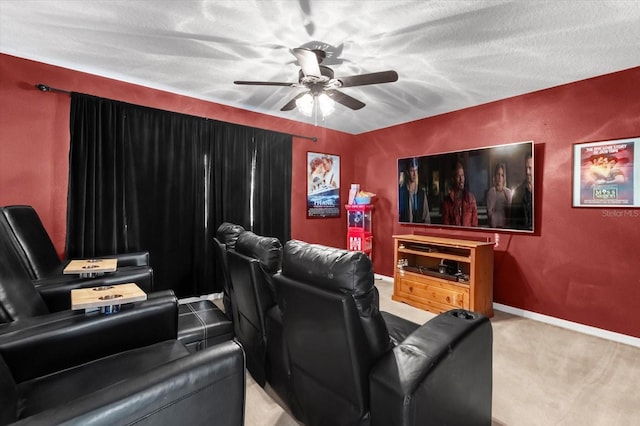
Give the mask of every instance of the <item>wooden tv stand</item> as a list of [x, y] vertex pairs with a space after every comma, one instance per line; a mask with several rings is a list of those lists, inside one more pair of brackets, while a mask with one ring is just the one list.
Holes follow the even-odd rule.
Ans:
[[[393, 300], [402, 302], [437, 314], [452, 309], [461, 308], [481, 313], [489, 317], [493, 316], [493, 243], [410, 234], [408, 235], [395, 235], [394, 263], [395, 267]], [[456, 270], [451, 269], [443, 273], [439, 271], [443, 260]]]

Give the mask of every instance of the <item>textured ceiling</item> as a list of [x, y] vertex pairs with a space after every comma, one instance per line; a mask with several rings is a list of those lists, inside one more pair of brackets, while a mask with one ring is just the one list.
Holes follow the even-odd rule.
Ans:
[[378, 85], [344, 88], [343, 92], [366, 103], [365, 108], [354, 111], [338, 104], [334, 113], [317, 125], [354, 134], [399, 124], [640, 65], [640, 4], [637, 0], [471, 1], [402, 1], [398, 0], [348, 1], [283, 0], [277, 1], [111, 0], [0, 0], [0, 52], [8, 54], [297, 121], [314, 123], [297, 111], [280, 112], [280, 108], [303, 89], [287, 87], [234, 85], [233, 80], [297, 81], [299, 68], [290, 49], [297, 47], [324, 48], [328, 57], [323, 63], [332, 68], [337, 77], [395, 69], [400, 76], [397, 82]]

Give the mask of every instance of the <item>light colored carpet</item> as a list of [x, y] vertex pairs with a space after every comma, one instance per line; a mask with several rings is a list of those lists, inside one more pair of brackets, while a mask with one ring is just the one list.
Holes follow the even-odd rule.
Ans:
[[[588, 426], [640, 426], [640, 349], [497, 311], [492, 321], [494, 337], [493, 348], [493, 426]], [[247, 372], [247, 389], [245, 415], [245, 425], [250, 426], [301, 426], [282, 405], [268, 384], [263, 390]], [[422, 324], [435, 316], [431, 313], [391, 300], [393, 282], [386, 279], [377, 279], [376, 284], [380, 293], [380, 309]]]

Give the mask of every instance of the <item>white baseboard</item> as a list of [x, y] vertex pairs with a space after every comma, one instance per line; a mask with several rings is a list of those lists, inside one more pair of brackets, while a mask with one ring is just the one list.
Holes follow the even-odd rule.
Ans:
[[[640, 338], [635, 337], [602, 329], [549, 316], [493, 302], [494, 309], [510, 314], [556, 326], [589, 335], [640, 348]], [[375, 278], [379, 280], [387, 280], [393, 283], [393, 278], [375, 273]]]
[[602, 329], [549, 316], [497, 303], [493, 303], [494, 309], [511, 314], [545, 323], [578, 332], [640, 348], [640, 338], [635, 337]]

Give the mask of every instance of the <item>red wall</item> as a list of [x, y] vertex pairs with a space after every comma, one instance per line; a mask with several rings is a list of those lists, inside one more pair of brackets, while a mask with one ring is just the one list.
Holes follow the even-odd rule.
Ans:
[[373, 218], [374, 234], [374, 266], [377, 273], [390, 276], [393, 272], [392, 235], [417, 230], [465, 236], [496, 238], [494, 233], [463, 231], [456, 232], [398, 225], [396, 214], [396, 161], [398, 157], [471, 148], [533, 139], [536, 145], [536, 200], [539, 210], [536, 235], [500, 234], [495, 261], [495, 302], [634, 336], [640, 337], [640, 324], [634, 313], [640, 297], [640, 215], [610, 216], [605, 209], [571, 209], [571, 143], [640, 136], [640, 98], [637, 87], [640, 80], [640, 68], [634, 69], [356, 136], [341, 133], [57, 67], [0, 54], [0, 205], [31, 204], [38, 210], [60, 253], [64, 252], [69, 136], [69, 96], [40, 92], [33, 87], [36, 83], [152, 107], [279, 131], [319, 137], [317, 142], [294, 138], [292, 205], [292, 238], [341, 247], [346, 247], [346, 222], [344, 214], [338, 219], [305, 219], [306, 151], [325, 152], [342, 155], [342, 197], [346, 200], [349, 184], [356, 181], [365, 189], [379, 194]]
[[[386, 275], [393, 274], [392, 235], [412, 232], [416, 230], [435, 234], [498, 238], [494, 268], [494, 300], [499, 303], [604, 329], [640, 337], [640, 322], [636, 313], [640, 298], [640, 209], [572, 209], [571, 192], [572, 143], [584, 142], [640, 136], [640, 67], [566, 85], [360, 135], [355, 144], [363, 161], [354, 163], [356, 177], [379, 196], [374, 217], [374, 265], [377, 272]], [[397, 223], [396, 186], [388, 183], [397, 181], [397, 158], [495, 145], [526, 140], [534, 140], [537, 217], [535, 235], [462, 231], [401, 225]]]
[[[67, 94], [39, 92], [34, 84], [42, 83], [53, 87], [182, 113], [288, 133], [319, 137], [317, 142], [294, 137], [291, 233], [293, 238], [346, 248], [346, 219], [306, 219], [306, 151], [323, 152], [340, 155], [342, 164], [342, 182], [353, 182], [352, 135], [208, 102], [23, 59], [0, 53], [0, 182], [0, 205], [29, 204], [36, 207], [61, 256], [64, 251], [66, 227], [66, 212], [69, 136], [69, 120], [70, 98]], [[343, 200], [348, 196], [348, 186], [342, 186]]]

